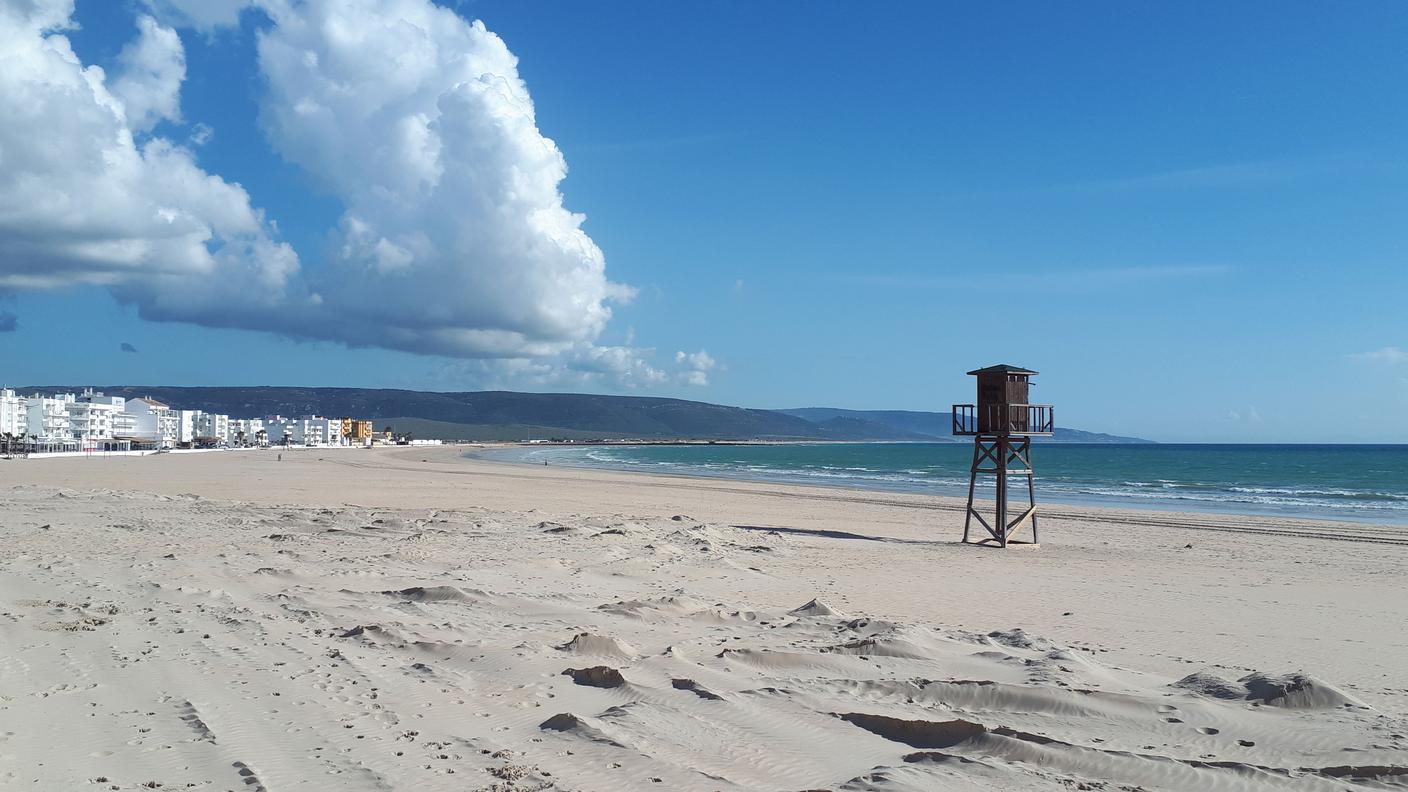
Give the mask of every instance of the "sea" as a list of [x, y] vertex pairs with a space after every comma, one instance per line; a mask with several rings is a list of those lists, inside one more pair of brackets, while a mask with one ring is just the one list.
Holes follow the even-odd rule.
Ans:
[[[1038, 502], [1354, 521], [1408, 525], [1408, 445], [1259, 445], [1035, 443], [1032, 450]], [[973, 447], [967, 443], [722, 444], [682, 445], [606, 445], [513, 447], [474, 452], [474, 456], [521, 463], [575, 466], [628, 471], [946, 495], [966, 495]], [[978, 491], [990, 496], [991, 485]], [[1018, 498], [1017, 481], [1011, 495]]]

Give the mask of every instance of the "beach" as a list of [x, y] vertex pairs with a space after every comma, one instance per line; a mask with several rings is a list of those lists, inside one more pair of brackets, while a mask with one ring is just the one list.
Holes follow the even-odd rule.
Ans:
[[459, 447], [265, 451], [0, 462], [0, 787], [22, 789], [356, 789], [497, 790], [1117, 790], [1408, 789], [1408, 598], [1402, 596], [1408, 527], [1057, 506], [1043, 511], [1039, 549], [961, 546], [962, 501], [922, 495], [649, 475], [466, 459]]

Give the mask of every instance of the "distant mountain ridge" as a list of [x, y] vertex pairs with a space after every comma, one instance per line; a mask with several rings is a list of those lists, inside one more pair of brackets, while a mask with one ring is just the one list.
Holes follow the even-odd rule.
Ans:
[[[392, 389], [292, 387], [212, 387], [93, 385], [94, 390], [129, 398], [148, 396], [179, 409], [197, 409], [244, 418], [271, 415], [295, 416], [308, 414], [373, 418], [378, 429], [389, 423], [398, 430], [447, 439], [541, 439], [555, 437], [571, 439], [842, 440], [934, 441], [947, 439], [948, 414], [837, 410], [826, 408], [785, 411], [744, 408], [662, 397], [510, 392], [506, 391], [436, 392]], [[22, 387], [19, 392], [80, 392], [86, 386], [48, 385]], [[896, 416], [931, 416], [910, 419]], [[1078, 434], [1103, 438], [1109, 435]]]
[[[952, 413], [896, 410], [850, 410], [846, 409], [813, 407], [776, 410], [780, 412], [814, 422], [842, 420], [856, 420], [887, 427], [897, 432], [921, 436], [929, 440], [952, 440]], [[1153, 443], [1145, 439], [1120, 436], [1063, 427], [1058, 425], [1050, 441], [1060, 442], [1111, 443]]]

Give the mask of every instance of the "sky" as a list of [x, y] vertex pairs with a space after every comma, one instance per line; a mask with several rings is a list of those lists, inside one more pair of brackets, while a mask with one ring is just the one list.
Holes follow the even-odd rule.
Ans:
[[1083, 429], [1188, 442], [1408, 442], [1408, 57], [1408, 5], [1397, 2], [1316, 3], [722, 3], [340, 0], [0, 0], [0, 383], [361, 386], [445, 390], [501, 388], [670, 396], [744, 406], [938, 410], [973, 399], [970, 369], [1003, 361], [1039, 370], [1035, 399], [1056, 404], [1058, 423]]

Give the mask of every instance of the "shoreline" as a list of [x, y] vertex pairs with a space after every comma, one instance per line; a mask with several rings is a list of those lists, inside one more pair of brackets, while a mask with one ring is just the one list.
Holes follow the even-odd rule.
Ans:
[[[1290, 506], [1259, 505], [1253, 502], [1196, 500], [1187, 498], [1151, 496], [1146, 500], [1116, 494], [1075, 496], [1042, 492], [1039, 485], [1037, 501], [1043, 515], [1054, 505], [1059, 509], [1089, 509], [1128, 512], [1148, 512], [1159, 515], [1244, 518], [1339, 524], [1346, 526], [1368, 526], [1408, 528], [1408, 513], [1397, 520], [1350, 513], [1325, 514]], [[814, 477], [778, 475], [771, 476], [705, 472], [697, 470], [681, 471], [633, 468], [625, 464], [586, 463], [574, 461], [557, 461], [558, 466], [584, 470], [605, 471], [634, 476], [653, 476], [668, 479], [694, 479], [710, 481], [749, 482], [761, 484], [861, 492], [907, 494], [964, 501], [964, 495], [940, 491], [949, 487], [887, 486], [882, 483], [858, 483], [853, 479], [842, 481], [818, 481]], [[524, 456], [539, 448], [562, 448], [587, 450], [592, 446], [580, 444], [559, 444], [491, 443], [464, 453], [462, 458], [482, 462], [539, 468], [536, 462], [494, 455], [513, 451]], [[640, 444], [622, 443], [616, 445], [629, 447]], [[1304, 511], [1311, 511], [1310, 516], [1300, 516]]]
[[[474, 476], [534, 482], [568, 481], [646, 488], [785, 499], [794, 498], [963, 514], [966, 507], [965, 497], [909, 491], [651, 471], [638, 471], [583, 465], [544, 465], [479, 457], [476, 452], [529, 446], [517, 443], [486, 442], [414, 447], [386, 446], [372, 448], [290, 447], [288, 462], [305, 461], [316, 453], [337, 452], [337, 458], [316, 460], [358, 469], [375, 469], [405, 474], [430, 473], [446, 476]], [[1169, 510], [1120, 505], [1051, 503], [1038, 501], [1042, 519], [1156, 523], [1169, 526], [1205, 524], [1231, 528], [1248, 527], [1273, 531], [1281, 527], [1327, 534], [1340, 532], [1370, 534], [1390, 539], [1408, 538], [1408, 525], [1279, 515]], [[273, 493], [287, 492], [308, 493], [299, 487], [288, 491], [275, 486], [260, 491], [243, 488], [240, 482], [224, 482], [198, 474], [189, 480], [205, 488], [227, 488], [244, 500], [280, 506], [287, 502], [270, 499]], [[61, 486], [85, 489], [83, 479], [74, 470], [25, 476], [27, 464], [0, 468], [0, 472], [17, 471], [1, 485], [64, 482]], [[173, 454], [101, 459], [96, 455], [33, 460], [48, 465], [144, 464]], [[151, 480], [154, 488], [143, 490], [163, 494], [181, 494], [169, 477]], [[176, 454], [184, 460], [222, 458], [222, 453]], [[264, 463], [278, 465], [268, 455], [248, 454], [262, 471]], [[450, 505], [443, 493], [435, 493], [427, 505]], [[398, 504], [375, 499], [361, 505], [393, 506]], [[313, 505], [348, 505], [349, 501], [316, 501]], [[113, 482], [99, 475], [92, 483], [106, 485]], [[7, 460], [0, 465], [22, 463], [27, 460]], [[115, 478], [126, 479], [124, 472], [118, 470]], [[454, 464], [463, 464], [466, 469], [455, 471]]]

